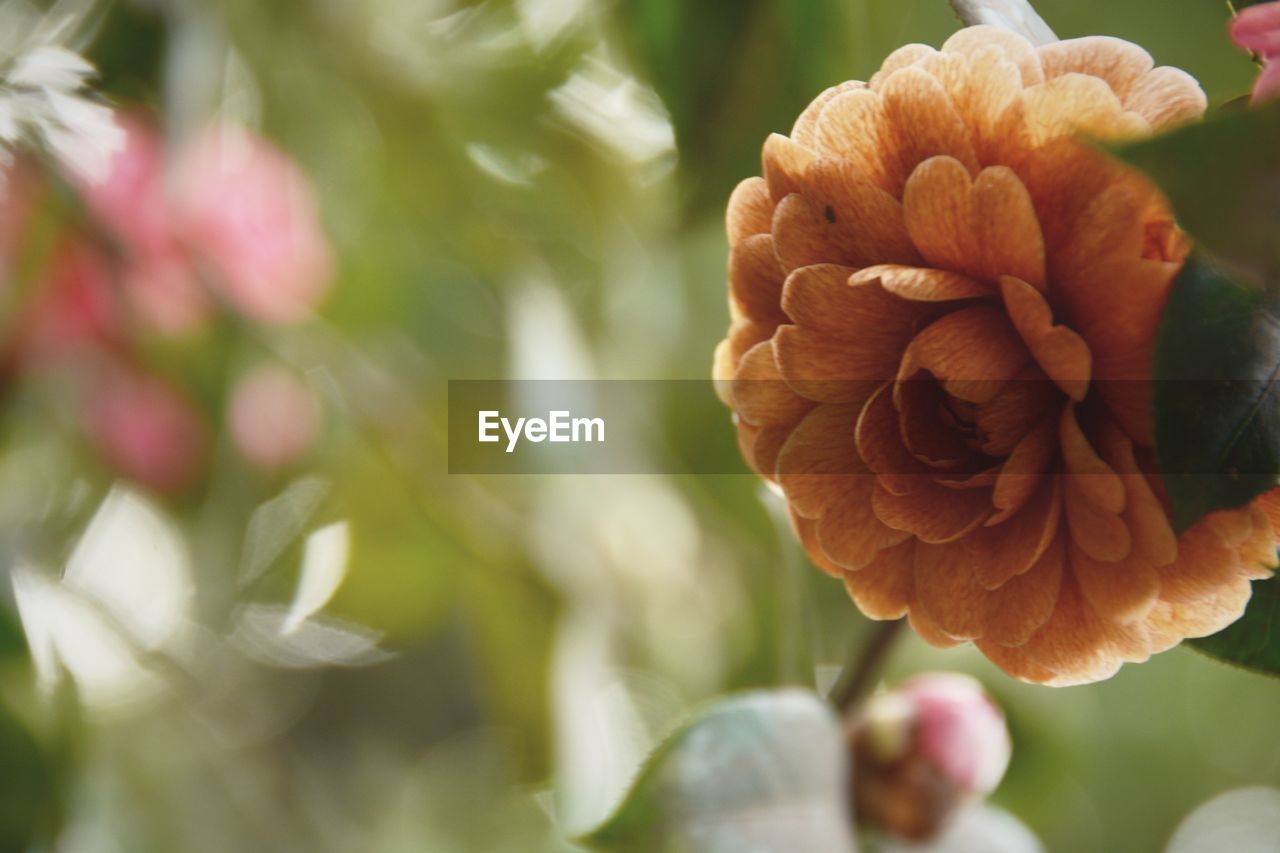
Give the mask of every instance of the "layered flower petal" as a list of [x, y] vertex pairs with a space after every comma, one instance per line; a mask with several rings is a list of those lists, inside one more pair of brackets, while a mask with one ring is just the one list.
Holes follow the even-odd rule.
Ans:
[[940, 647], [969, 641], [1014, 677], [1060, 686], [1097, 680], [1190, 637], [1219, 631], [1244, 611], [1252, 579], [1268, 576], [1275, 564], [1280, 491], [1175, 532], [1154, 464], [1151, 418], [1151, 360], [1159, 318], [1188, 247], [1163, 196], [1145, 177], [1101, 153], [1087, 139], [1125, 139], [1199, 117], [1204, 95], [1185, 72], [1155, 66], [1146, 50], [1115, 38], [1080, 38], [1038, 48], [1009, 32], [978, 26], [957, 32], [940, 50], [912, 44], [893, 52], [867, 83], [851, 82], [825, 91], [799, 117], [789, 137], [771, 135], [763, 150], [763, 176], [739, 184], [727, 210], [732, 326], [716, 357], [718, 388], [734, 412], [747, 461], [782, 487], [798, 537], [817, 566], [840, 579], [861, 611], [876, 619], [906, 618], [924, 640]]

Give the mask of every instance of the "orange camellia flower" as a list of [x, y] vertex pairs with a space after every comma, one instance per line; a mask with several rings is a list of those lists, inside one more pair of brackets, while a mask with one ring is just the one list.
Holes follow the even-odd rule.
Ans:
[[733, 410], [745, 458], [784, 492], [798, 535], [815, 564], [843, 581], [863, 613], [880, 620], [908, 616], [917, 633], [936, 646], [972, 641], [998, 666], [1020, 679], [1060, 685], [1096, 681], [1189, 637], [1211, 634], [1241, 616], [1255, 579], [1275, 563], [1275, 535], [1263, 502], [1213, 514], [1176, 536], [1152, 451], [1151, 362], [1159, 317], [1188, 248], [1164, 198], [1145, 177], [1079, 140], [1137, 138], [1201, 116], [1207, 101], [1194, 79], [1122, 40], [1097, 36], [1036, 47], [1014, 34], [988, 26], [959, 31], [939, 50], [912, 44], [893, 52], [869, 82], [847, 82], [823, 92], [799, 117], [789, 137], [772, 135], [763, 146], [763, 178], [749, 178], [734, 190], [727, 212], [732, 325], [716, 354], [717, 389]]

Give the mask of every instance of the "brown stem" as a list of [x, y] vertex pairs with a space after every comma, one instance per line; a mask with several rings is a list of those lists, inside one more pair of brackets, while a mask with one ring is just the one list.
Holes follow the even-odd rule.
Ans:
[[869, 691], [885, 659], [890, 651], [906, 620], [902, 618], [878, 625], [870, 639], [857, 655], [852, 657], [831, 692], [830, 699], [840, 712], [845, 712]]

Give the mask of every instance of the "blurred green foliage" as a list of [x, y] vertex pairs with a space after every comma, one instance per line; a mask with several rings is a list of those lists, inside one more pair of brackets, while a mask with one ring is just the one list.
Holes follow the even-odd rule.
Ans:
[[1156, 343], [1154, 409], [1156, 443], [1176, 530], [1183, 531], [1212, 511], [1243, 506], [1274, 487], [1280, 468], [1280, 431], [1273, 382], [1280, 369], [1280, 334], [1274, 317], [1280, 282], [1260, 283], [1200, 249], [1191, 254], [1175, 282]]
[[48, 838], [54, 825], [57, 796], [56, 787], [44, 754], [31, 732], [4, 706], [0, 704], [0, 764], [5, 770], [0, 776], [0, 850], [20, 851], [39, 838]]

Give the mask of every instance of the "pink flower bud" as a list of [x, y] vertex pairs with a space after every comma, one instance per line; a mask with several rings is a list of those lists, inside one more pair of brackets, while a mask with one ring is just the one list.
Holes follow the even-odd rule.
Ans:
[[1280, 97], [1280, 0], [1251, 6], [1242, 10], [1230, 23], [1230, 36], [1236, 45], [1259, 56], [1263, 62], [1263, 69], [1254, 86], [1251, 101], [1257, 103], [1275, 97]]
[[291, 323], [306, 317], [327, 289], [331, 264], [329, 248], [319, 224], [315, 202], [306, 179], [285, 154], [260, 137], [233, 125], [224, 123], [208, 127], [194, 137], [179, 154], [174, 176], [175, 213], [182, 240], [206, 267], [228, 301], [247, 316], [268, 323]]
[[935, 836], [965, 801], [994, 791], [1008, 766], [1011, 748], [1004, 716], [975, 679], [960, 674], [932, 673], [911, 678], [896, 690], [872, 696], [852, 723], [854, 806], [859, 819], [902, 838], [921, 840]]
[[108, 465], [124, 476], [158, 492], [170, 494], [178, 492], [190, 485], [203, 464], [207, 442], [204, 425], [193, 406], [179, 391], [160, 379], [119, 369], [111, 369], [102, 374], [89, 391], [85, 413], [85, 426], [88, 437]]
[[300, 458], [312, 445], [319, 427], [320, 407], [311, 389], [286, 368], [273, 365], [263, 365], [255, 368], [239, 380], [233, 390], [228, 412], [228, 425], [234, 444], [246, 459], [261, 468], [271, 471], [284, 467]]
[[984, 795], [992, 792], [1002, 779], [1011, 756], [1011, 745], [1003, 713], [988, 696], [976, 680], [964, 675], [948, 673], [932, 673], [911, 678], [900, 687], [900, 691], [913, 701], [918, 721], [919, 749], [950, 778], [968, 790]]

